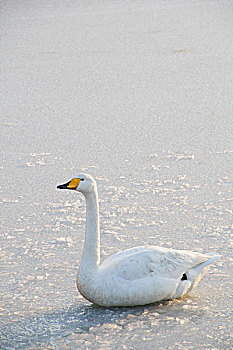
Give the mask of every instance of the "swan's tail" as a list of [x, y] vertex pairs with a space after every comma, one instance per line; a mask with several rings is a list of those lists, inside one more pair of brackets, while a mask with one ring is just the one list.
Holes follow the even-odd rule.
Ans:
[[188, 270], [186, 272], [183, 276], [185, 276], [180, 282], [180, 283], [177, 288], [174, 298], [176, 298], [184, 295], [194, 289], [198, 284], [211, 265], [217, 261], [221, 256], [214, 253], [206, 253], [205, 255], [209, 256], [209, 259], [204, 262], [194, 266]]
[[213, 253], [208, 253], [204, 255], [207, 255], [211, 257], [206, 261], [202, 263], [195, 266], [187, 271], [186, 276], [187, 274], [187, 278], [191, 283], [191, 285], [187, 292], [191, 291], [192, 289], [196, 288], [196, 287], [205, 273], [206, 273], [210, 266], [211, 265], [218, 260], [221, 256]]

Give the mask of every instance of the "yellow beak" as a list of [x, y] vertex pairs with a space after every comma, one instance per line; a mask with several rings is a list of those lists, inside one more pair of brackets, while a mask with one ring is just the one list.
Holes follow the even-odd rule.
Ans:
[[71, 189], [73, 190], [77, 188], [81, 180], [80, 178], [74, 178], [68, 182], [64, 184], [60, 185], [57, 186], [58, 189]]

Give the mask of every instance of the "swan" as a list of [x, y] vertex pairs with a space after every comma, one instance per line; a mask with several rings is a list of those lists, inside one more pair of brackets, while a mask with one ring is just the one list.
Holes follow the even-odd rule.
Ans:
[[146, 247], [141, 246], [125, 250], [117, 253], [109, 257], [102, 263], [100, 263], [100, 243], [99, 220], [99, 206], [96, 182], [92, 176], [87, 174], [81, 174], [64, 184], [56, 186], [59, 189], [67, 189], [80, 192], [84, 195], [86, 204], [86, 226], [85, 239], [77, 281], [77, 287], [82, 296], [92, 303], [107, 307], [118, 306], [129, 306], [144, 305], [164, 300], [171, 300], [182, 296], [189, 292], [196, 287], [210, 265], [214, 263], [220, 256], [216, 254], [209, 253], [205, 254], [182, 250], [176, 250], [155, 246]]

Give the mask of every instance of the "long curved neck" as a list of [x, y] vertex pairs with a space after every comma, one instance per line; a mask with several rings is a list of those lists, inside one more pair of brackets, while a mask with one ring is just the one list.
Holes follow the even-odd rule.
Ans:
[[80, 269], [82, 265], [84, 269], [90, 269], [90, 271], [98, 267], [100, 263], [100, 245], [99, 222], [99, 209], [97, 189], [95, 184], [93, 191], [85, 194], [86, 206], [86, 224], [85, 241], [82, 255]]

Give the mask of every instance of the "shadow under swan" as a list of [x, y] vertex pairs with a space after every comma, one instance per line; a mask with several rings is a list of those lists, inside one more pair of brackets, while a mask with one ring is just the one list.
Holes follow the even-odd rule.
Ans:
[[[66, 337], [73, 333], [88, 333], [90, 328], [107, 323], [113, 324], [120, 320], [124, 320], [128, 324], [134, 321], [130, 318], [127, 318], [128, 315], [138, 316], [142, 315], [145, 311], [150, 311], [150, 314], [157, 313], [160, 322], [163, 322], [167, 316], [178, 316], [187, 312], [183, 307], [187, 299], [183, 298], [178, 301], [165, 301], [148, 305], [129, 308], [121, 307], [104, 308], [93, 304], [80, 306], [71, 306], [68, 310], [62, 309], [57, 311], [40, 314], [13, 322], [7, 324], [0, 329], [0, 343], [2, 348], [7, 349], [27, 349], [33, 345], [40, 346], [51, 343], [62, 337]], [[201, 316], [199, 311], [195, 309], [188, 311], [190, 317], [193, 314]]]

